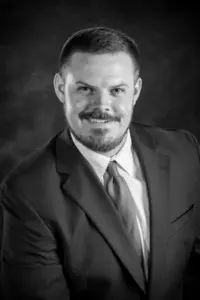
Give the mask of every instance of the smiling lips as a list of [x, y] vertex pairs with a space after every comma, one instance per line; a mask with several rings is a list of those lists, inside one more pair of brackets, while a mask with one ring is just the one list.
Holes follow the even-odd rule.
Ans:
[[93, 118], [89, 119], [89, 122], [92, 123], [107, 123], [110, 121], [103, 119], [94, 119]]
[[115, 122], [110, 120], [100, 119], [91, 118], [86, 120], [88, 121], [88, 122], [92, 124], [101, 124]]

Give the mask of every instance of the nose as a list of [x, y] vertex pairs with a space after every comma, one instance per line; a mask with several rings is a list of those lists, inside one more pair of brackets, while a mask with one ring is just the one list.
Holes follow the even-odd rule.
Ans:
[[106, 110], [110, 110], [112, 101], [111, 97], [107, 91], [102, 91], [100, 92], [95, 95], [95, 100], [94, 98], [95, 105], [101, 108]]

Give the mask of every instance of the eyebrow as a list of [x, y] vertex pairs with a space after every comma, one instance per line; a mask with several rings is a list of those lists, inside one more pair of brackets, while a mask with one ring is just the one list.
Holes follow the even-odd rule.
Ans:
[[[91, 88], [95, 88], [95, 86], [89, 84], [83, 81], [77, 81], [76, 84], [82, 84], [87, 86]], [[120, 83], [115, 85], [110, 86], [112, 87], [111, 88], [124, 86], [129, 87], [128, 84], [127, 84], [123, 82]]]
[[82, 84], [92, 88], [93, 88], [95, 87], [85, 82], [81, 81], [77, 81], [76, 84]]

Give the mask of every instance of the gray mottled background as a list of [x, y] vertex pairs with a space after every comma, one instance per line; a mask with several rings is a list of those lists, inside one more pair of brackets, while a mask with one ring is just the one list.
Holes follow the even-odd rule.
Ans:
[[[57, 59], [62, 46], [66, 39], [75, 31], [88, 26], [100, 25], [112, 27], [123, 30], [137, 40], [141, 50], [143, 89], [134, 114], [134, 120], [162, 127], [178, 127], [188, 129], [200, 139], [199, 64], [199, 10], [193, 0], [183, 2], [162, 0], [140, 0], [55, 0], [28, 0], [24, 1], [16, 0], [0, 0], [0, 184], [12, 170], [26, 156], [36, 148], [41, 146], [62, 129], [64, 125], [64, 120], [62, 107], [54, 94], [52, 82], [53, 76], [57, 69]], [[194, 271], [197, 262], [195, 258], [192, 262], [186, 287], [184, 300], [194, 299], [194, 294], [199, 285], [199, 276]], [[1, 247], [1, 233], [2, 221], [0, 208], [0, 249]], [[0, 280], [0, 299], [1, 297], [1, 278]]]
[[200, 134], [200, 109], [198, 88], [200, 84], [198, 76], [199, 70], [199, 37], [197, 5], [190, 1], [172, 4], [176, 1], [132, 1], [90, 0], [24, 1], [4, 1], [0, 5], [0, 78], [0, 181], [29, 153], [44, 143], [64, 127], [62, 107], [54, 94], [52, 82], [53, 76], [57, 69], [57, 61], [60, 50], [65, 40], [75, 31], [88, 26], [100, 25], [113, 27], [124, 31], [136, 39], [141, 49], [143, 89], [134, 114], [134, 119], [141, 122], [164, 127], [180, 127], [190, 130], [199, 138]]

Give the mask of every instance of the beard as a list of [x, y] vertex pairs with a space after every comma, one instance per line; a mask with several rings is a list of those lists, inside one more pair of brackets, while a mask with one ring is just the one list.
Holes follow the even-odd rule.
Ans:
[[[123, 133], [119, 136], [113, 139], [112, 140], [110, 136], [106, 138], [106, 133], [107, 129], [99, 128], [98, 130], [97, 127], [94, 131], [95, 134], [86, 136], [76, 131], [72, 128], [67, 120], [66, 119], [67, 123], [69, 129], [78, 141], [88, 148], [96, 152], [100, 152], [105, 153], [110, 151], [116, 148], [121, 144], [122, 144], [126, 136], [131, 123], [133, 114], [133, 110], [132, 109], [130, 120]], [[114, 120], [117, 122], [120, 120]]]
[[129, 128], [129, 126], [128, 126], [122, 135], [112, 140], [109, 139], [111, 138], [105, 138], [104, 135], [103, 130], [99, 129], [98, 132], [99, 133], [95, 136], [85, 136], [75, 131], [68, 125], [70, 130], [79, 142], [80, 142], [85, 146], [90, 149], [96, 152], [100, 152], [104, 153], [112, 150], [119, 146], [121, 144], [125, 137]]

